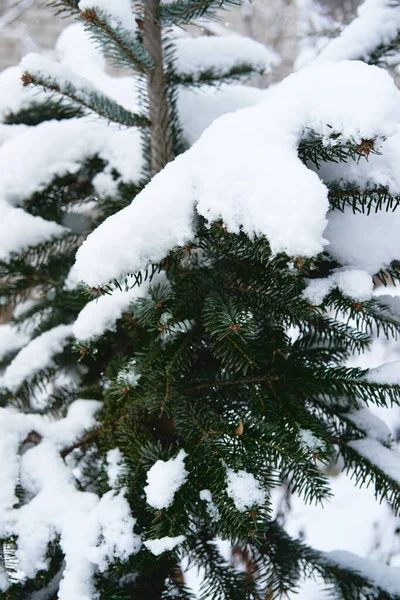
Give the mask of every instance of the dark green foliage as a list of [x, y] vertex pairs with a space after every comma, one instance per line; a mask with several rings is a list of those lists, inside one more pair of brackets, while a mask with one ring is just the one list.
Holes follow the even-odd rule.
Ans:
[[200, 18], [204, 16], [212, 17], [214, 12], [218, 9], [222, 9], [240, 4], [240, 0], [177, 0], [174, 2], [161, 5], [159, 13], [160, 19], [162, 23], [184, 24]]
[[78, 87], [72, 82], [62, 82], [60, 90], [60, 83], [56, 77], [46, 76], [39, 74], [33, 75], [26, 71], [22, 77], [26, 84], [42, 87], [46, 91], [50, 91], [72, 101], [76, 104], [95, 113], [99, 116], [118, 124], [131, 127], [142, 127], [149, 126], [149, 119], [144, 115], [137, 115], [126, 109], [108, 96], [106, 96], [98, 90], [88, 90]]
[[[57, 240], [31, 248], [0, 264], [0, 295], [5, 311], [28, 298], [36, 301], [21, 315], [10, 318], [16, 326], [31, 325], [33, 338], [60, 324], [72, 324], [90, 299], [152, 281], [149, 293], [129, 307], [119, 320], [115, 330], [87, 343], [69, 342], [50, 368], [42, 369], [12, 393], [4, 389], [0, 403], [55, 417], [62, 416], [75, 399], [99, 399], [104, 403], [96, 427], [59, 454], [79, 471], [76, 487], [103, 495], [109, 490], [103, 459], [109, 450], [119, 447], [127, 465], [120, 481], [137, 523], [134, 530], [146, 539], [185, 535], [180, 548], [156, 557], [144, 547], [125, 562], [115, 561], [105, 573], [97, 573], [95, 584], [100, 600], [194, 600], [182, 573], [181, 556], [204, 571], [200, 600], [273, 600], [298, 589], [300, 577], [322, 576], [334, 597], [343, 600], [395, 600], [366, 576], [336, 565], [331, 558], [290, 537], [273, 515], [272, 491], [282, 485], [310, 504], [325, 504], [332, 494], [325, 468], [340, 459], [357, 486], [373, 482], [378, 499], [386, 499], [396, 511], [400, 508], [399, 482], [353, 449], [350, 442], [365, 438], [367, 432], [353, 423], [350, 413], [370, 405], [400, 405], [400, 386], [371, 383], [363, 370], [346, 366], [349, 356], [369, 350], [373, 334], [396, 337], [400, 330], [400, 321], [376, 301], [355, 302], [334, 288], [319, 306], [312, 306], [302, 293], [311, 279], [329, 276], [339, 265], [326, 252], [312, 259], [272, 254], [266, 238], [229, 233], [222, 222], [207, 224], [198, 217], [195, 238], [186, 247], [176, 248], [161, 262], [99, 289], [68, 289], [66, 282], [78, 246], [97, 225], [130, 202], [149, 179], [145, 173], [141, 182], [120, 182], [116, 196], [96, 198], [96, 207], [90, 216], [77, 218], [74, 230]], [[144, 114], [135, 115], [101, 94], [84, 92], [71, 85], [61, 90], [58, 82], [26, 76], [28, 82], [62, 94], [69, 102], [48, 101], [7, 117], [7, 122], [34, 125], [51, 118], [62, 119], [83, 115], [88, 110], [118, 124], [142, 127], [149, 168], [150, 129], [146, 79], [154, 65], [143, 44], [141, 31], [111, 26], [103, 12], [92, 9], [79, 14], [95, 42], [114, 65], [132, 69], [138, 76]], [[30, 214], [65, 225], [74, 207], [94, 199], [93, 178], [105, 168], [104, 162], [94, 155], [76, 173], [58, 177], [23, 203]], [[54, 600], [63, 564], [58, 539], [49, 548], [49, 567], [32, 580], [16, 581], [16, 539], [2, 540], [0, 562], [12, 584], [0, 600], [29, 600], [38, 589], [50, 600]], [[177, 108], [178, 85], [210, 84], [251, 74], [250, 64], [239, 64], [227, 73], [202, 72], [195, 78], [175, 75], [173, 41], [168, 31], [163, 40], [170, 133], [175, 156], [186, 149]], [[318, 170], [323, 163], [367, 160], [377, 140], [344, 140], [333, 130], [328, 146], [313, 131], [306, 130], [297, 150], [302, 161]], [[156, 461], [173, 459], [182, 448], [186, 452], [185, 465], [189, 475], [171, 506], [158, 510], [147, 504], [144, 489], [147, 473]], [[358, 189], [352, 182], [329, 184], [330, 209], [368, 213], [398, 209], [398, 201], [384, 188]], [[163, 25], [181, 25], [237, 2], [227, 0], [179, 0], [161, 5], [157, 16]], [[264, 503], [239, 510], [227, 490], [227, 470], [251, 474], [265, 493]], [[216, 537], [230, 541], [243, 570], [225, 563], [215, 543]], [[79, 15], [78, 0], [57, 0], [51, 4], [61, 12]], [[47, 390], [47, 407], [32, 409], [32, 401]], [[397, 264], [379, 277], [398, 279]], [[212, 506], [199, 497], [202, 489], [212, 492]], [[68, 383], [57, 381], [63, 372], [73, 376]], [[316, 441], [313, 447], [304, 442], [304, 431]], [[23, 502], [24, 489], [18, 486], [17, 502]], [[2, 367], [8, 364], [13, 354], [5, 357]], [[32, 434], [27, 442], [40, 443]]]

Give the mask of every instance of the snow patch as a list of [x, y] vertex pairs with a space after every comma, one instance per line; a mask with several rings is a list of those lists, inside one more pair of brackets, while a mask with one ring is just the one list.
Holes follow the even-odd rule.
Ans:
[[183, 543], [186, 538], [184, 535], [181, 535], [176, 537], [172, 537], [166, 536], [162, 538], [149, 540], [144, 541], [143, 543], [150, 552], [155, 555], [158, 556], [164, 552], [173, 550], [177, 546]]
[[231, 469], [227, 469], [227, 494], [233, 501], [237, 510], [243, 512], [255, 506], [263, 506], [266, 499], [266, 493], [259, 482], [255, 479], [254, 475], [243, 470], [236, 472]]
[[[109, 218], [92, 233], [78, 251], [75, 268], [81, 279], [94, 286], [136, 271], [152, 262], [159, 262], [175, 245], [183, 245], [193, 238], [193, 207], [210, 222], [221, 218], [230, 231], [238, 231], [240, 227], [250, 236], [254, 234], [266, 235], [274, 253], [285, 252], [291, 255], [313, 256], [322, 251], [327, 242], [324, 236], [328, 208], [327, 189], [318, 176], [298, 159], [297, 146], [306, 126], [321, 135], [326, 144], [351, 139], [355, 141], [393, 135], [400, 114], [399, 93], [389, 75], [378, 68], [355, 62], [344, 62], [305, 69], [292, 75], [269, 91], [264, 102], [218, 119], [189, 150], [170, 163], [144, 188], [131, 205]], [[332, 141], [331, 132], [338, 132], [341, 136]], [[376, 94], [369, 94], [371, 88], [377, 90]]]
[[311, 280], [307, 286], [303, 293], [303, 297], [309, 301], [314, 306], [321, 304], [326, 296], [334, 289], [338, 288], [342, 293], [355, 301], [360, 302], [371, 299], [373, 291], [373, 281], [370, 275], [365, 271], [358, 269], [343, 269], [335, 272], [325, 278]]
[[146, 496], [147, 503], [154, 508], [159, 509], [167, 508], [172, 505], [175, 493], [180, 489], [187, 479], [188, 473], [185, 468], [184, 460], [187, 455], [184, 450], [180, 450], [177, 456], [167, 461], [159, 460], [150, 468], [147, 474], [147, 484], [144, 489]]

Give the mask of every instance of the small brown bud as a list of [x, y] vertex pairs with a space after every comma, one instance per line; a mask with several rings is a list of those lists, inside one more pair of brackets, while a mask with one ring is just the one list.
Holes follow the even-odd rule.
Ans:
[[363, 303], [352, 303], [352, 306], [355, 311], [358, 311], [362, 309], [363, 307]]
[[22, 83], [23, 83], [23, 87], [25, 87], [32, 83], [33, 79], [32, 78], [28, 73], [24, 73], [21, 77]]
[[93, 10], [88, 10], [80, 13], [80, 16], [90, 23], [94, 22], [97, 16], [96, 12]]
[[243, 434], [244, 428], [243, 421], [241, 420], [238, 425], [235, 429], [235, 434], [239, 436], [241, 436]]
[[244, 326], [241, 324], [232, 324], [229, 326], [229, 330], [230, 329], [234, 331], [236, 331], [242, 328]]

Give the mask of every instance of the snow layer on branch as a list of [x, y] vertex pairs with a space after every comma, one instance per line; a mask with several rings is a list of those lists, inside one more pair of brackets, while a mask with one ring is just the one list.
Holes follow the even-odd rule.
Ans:
[[37, 373], [44, 369], [54, 367], [54, 356], [62, 352], [67, 344], [69, 339], [72, 335], [72, 325], [58, 325], [35, 338], [20, 351], [7, 368], [4, 373], [0, 378], [0, 386], [15, 392], [25, 381], [31, 381]]
[[319, 450], [325, 450], [326, 446], [325, 442], [314, 435], [311, 430], [300, 429], [299, 434], [299, 440], [301, 445], [306, 452], [316, 452]]
[[370, 369], [366, 377], [370, 381], [382, 384], [396, 385], [400, 385], [400, 361], [392, 361], [394, 362], [389, 362], [372, 369]]
[[221, 518], [219, 510], [217, 506], [213, 501], [211, 491], [207, 489], [202, 489], [199, 494], [200, 499], [206, 502], [207, 504], [206, 508], [207, 512], [212, 520], [218, 522]]
[[233, 501], [237, 510], [243, 512], [255, 506], [263, 506], [266, 499], [266, 493], [259, 482], [255, 479], [254, 475], [243, 470], [236, 472], [231, 469], [227, 469], [227, 494]]
[[222, 77], [236, 67], [250, 67], [256, 71], [270, 72], [279, 62], [279, 57], [275, 52], [262, 44], [246, 37], [236, 35], [223, 37], [213, 36], [202, 36], [195, 38], [186, 37], [173, 40], [176, 54], [176, 62], [174, 62], [174, 69], [179, 76], [192, 75], [195, 81], [202, 73], [209, 71]]
[[[64, 121], [52, 121], [44, 122], [14, 138], [0, 148], [0, 161], [2, 168], [0, 179], [0, 203], [6, 202], [12, 205], [18, 205], [35, 193], [46, 188], [55, 177], [77, 172], [84, 161], [97, 155], [108, 163], [105, 172], [111, 180], [111, 169], [116, 169], [122, 176], [125, 181], [139, 181], [142, 164], [139, 135], [137, 131], [109, 126], [102, 121], [94, 122], [88, 119], [69, 119]], [[21, 164], [25, 165], [22, 177]]]
[[26, 332], [19, 328], [14, 325], [8, 324], [0, 325], [0, 361], [4, 359], [8, 354], [20, 349], [29, 341], [30, 337]]
[[[81, 23], [73, 23], [64, 29], [60, 34], [57, 40], [55, 48], [61, 62], [67, 67], [77, 73], [83, 75], [88, 76], [94, 72], [100, 72], [105, 70], [106, 66], [106, 61], [100, 50], [96, 46], [90, 39], [90, 35]], [[85, 60], [81, 60], [84, 55]]]
[[65, 65], [51, 60], [46, 57], [36, 53], [29, 53], [21, 60], [20, 65], [22, 72], [27, 72], [35, 77], [39, 77], [45, 81], [52, 83], [56, 80], [62, 93], [65, 89], [70, 84], [78, 88], [85, 88], [89, 91], [97, 90], [92, 82], [72, 70]]
[[[11, 254], [64, 235], [68, 230], [58, 224], [31, 215], [20, 209], [14, 208], [35, 193], [44, 189], [57, 177], [76, 173], [85, 161], [97, 155], [107, 163], [104, 171], [96, 175], [93, 181], [96, 192], [100, 194], [113, 194], [116, 190], [118, 182], [113, 175], [113, 170], [117, 170], [123, 181], [140, 181], [143, 163], [140, 142], [140, 133], [133, 129], [118, 129], [103, 122], [86, 119], [70, 119], [65, 121], [48, 121], [31, 128], [24, 129], [21, 134], [10, 139], [0, 147], [0, 162], [2, 166], [0, 177], [0, 260], [8, 260]], [[25, 167], [21, 171], [21, 163]]]
[[[13, 253], [17, 253], [26, 250], [30, 247], [57, 238], [63, 237], [68, 230], [64, 227], [54, 222], [48, 221], [38, 216], [34, 216], [26, 212], [20, 208], [14, 208], [3, 202], [0, 196], [0, 260], [7, 261]], [[0, 150], [0, 155], [2, 149], [6, 147], [4, 145]]]
[[[100, 499], [96, 494], [78, 491], [71, 471], [60, 456], [60, 451], [67, 448], [79, 438], [85, 430], [95, 424], [94, 415], [101, 406], [101, 402], [80, 400], [71, 405], [66, 418], [56, 422], [50, 422], [40, 415], [21, 414], [11, 409], [0, 409], [0, 456], [2, 467], [0, 474], [0, 536], [18, 535], [18, 549], [16, 553], [19, 568], [29, 577], [34, 577], [38, 570], [47, 568], [46, 552], [48, 544], [59, 535], [61, 548], [65, 557], [65, 567], [58, 595], [59, 600], [90, 600], [95, 592], [92, 578], [96, 568], [104, 571], [115, 558], [126, 559], [140, 548], [140, 538], [132, 532], [135, 522], [130, 513], [129, 505], [123, 496], [110, 491]], [[43, 438], [34, 448], [28, 448], [20, 457], [19, 448], [31, 431], [37, 431]], [[25, 503], [19, 508], [13, 508], [18, 502], [15, 496], [15, 488], [19, 479], [27, 492]]]
[[124, 458], [119, 448], [115, 448], [108, 451], [106, 457], [107, 466], [106, 468], [109, 486], [114, 489], [118, 486], [119, 481], [121, 477], [125, 471], [125, 463]]
[[21, 80], [21, 70], [17, 65], [0, 72], [0, 121], [4, 121], [7, 115], [16, 113], [35, 104], [40, 103], [45, 98], [45, 94], [33, 88], [23, 88]]
[[353, 213], [352, 207], [347, 207], [343, 212], [336, 210], [329, 214], [329, 223], [325, 234], [331, 243], [327, 249], [331, 255], [341, 263], [348, 266], [359, 267], [371, 275], [388, 266], [394, 260], [400, 258], [400, 238], [398, 234], [400, 226], [400, 211], [388, 212], [384, 209], [377, 212], [365, 213]]
[[257, 88], [243, 85], [238, 85], [224, 84], [217, 87], [213, 86], [205, 86], [198, 88], [189, 88], [182, 86], [179, 91], [178, 102], [178, 107], [180, 119], [187, 140], [190, 146], [196, 142], [207, 127], [209, 127], [214, 120], [223, 115], [240, 109], [255, 105], [264, 99], [266, 92]]
[[324, 299], [333, 289], [338, 288], [345, 295], [356, 301], [360, 302], [371, 299], [373, 290], [373, 281], [371, 277], [367, 272], [357, 269], [350, 269], [348, 270], [339, 270], [325, 278], [311, 280], [304, 291], [303, 296], [314, 305], [318, 305], [322, 303]]
[[375, 586], [380, 588], [389, 594], [397, 597], [400, 593], [400, 568], [390, 566], [358, 556], [350, 552], [337, 550], [325, 553], [328, 564], [334, 564], [343, 569], [350, 569], [357, 572], [363, 577], [372, 582]]
[[336, 142], [330, 138], [333, 130], [341, 135], [337, 142], [349, 139], [359, 142], [363, 139], [393, 135], [400, 112], [399, 93], [389, 75], [378, 68], [355, 62], [344, 62], [305, 69], [291, 76], [269, 91], [264, 102], [222, 117], [213, 123], [192, 148], [169, 164], [145, 188], [128, 207], [108, 219], [90, 235], [78, 251], [76, 264], [77, 278], [96, 286], [160, 260], [175, 246], [187, 243], [193, 236], [193, 214], [194, 208], [210, 222], [221, 218], [230, 231], [238, 231], [241, 226], [248, 235], [258, 234], [267, 235], [274, 253], [285, 252], [291, 255], [313, 256], [322, 250], [328, 241], [324, 237], [328, 207], [327, 190], [316, 174], [302, 164], [297, 154], [297, 146], [306, 126], [321, 136], [327, 144]]
[[149, 540], [144, 541], [143, 543], [150, 552], [155, 555], [158, 556], [164, 552], [173, 550], [177, 546], [183, 543], [185, 539], [186, 539], [184, 535], [181, 535], [176, 537], [172, 537], [166, 536], [162, 538]]
[[332, 40], [321, 52], [315, 60], [316, 64], [332, 61], [338, 61], [348, 59], [363, 59], [367, 61], [376, 48], [383, 44], [388, 44], [397, 36], [400, 26], [400, 7], [389, 0], [365, 0], [357, 10], [357, 15], [351, 23], [344, 28], [340, 35]]
[[391, 433], [388, 427], [380, 418], [375, 415], [367, 408], [363, 408], [347, 415], [347, 417], [356, 427], [364, 432], [368, 438], [372, 438], [385, 443], [391, 442]]
[[[400, 240], [398, 234], [400, 223], [400, 212], [382, 209], [376, 212], [372, 210], [370, 214], [358, 212], [354, 213], [351, 207], [346, 207], [343, 213], [337, 209], [328, 214], [329, 225], [325, 233], [330, 243], [327, 249], [331, 255], [344, 265], [359, 267], [372, 274], [389, 265], [392, 260], [397, 259], [400, 255]], [[400, 194], [400, 175], [398, 167], [400, 159], [400, 134], [397, 133], [380, 143], [378, 139], [373, 146], [380, 154], [371, 154], [366, 161], [363, 157], [358, 161], [350, 161], [344, 164], [324, 163], [318, 173], [325, 183], [335, 182], [346, 189], [350, 183], [363, 190], [373, 190], [385, 186], [394, 197]]]
[[366, 438], [352, 441], [346, 444], [360, 455], [367, 459], [371, 464], [375, 465], [384, 473], [395, 481], [400, 485], [400, 452], [395, 449], [385, 447], [377, 440], [368, 437]]
[[117, 322], [121, 317], [124, 312], [128, 311], [133, 302], [138, 298], [145, 296], [149, 286], [145, 281], [140, 287], [136, 286], [126, 291], [116, 289], [111, 295], [105, 295], [93, 300], [86, 305], [79, 314], [73, 326], [73, 331], [74, 335], [78, 341], [91, 341], [96, 339], [102, 335], [107, 331], [115, 331]]
[[81, 11], [92, 10], [92, 9], [103, 12], [107, 17], [112, 19], [111, 26], [115, 28], [122, 27], [128, 31], [133, 32], [137, 29], [137, 25], [135, 17], [132, 11], [132, 5], [130, 0], [109, 0], [80, 0], [78, 7]]
[[173, 502], [175, 494], [186, 481], [188, 474], [185, 468], [184, 460], [187, 455], [184, 450], [180, 450], [177, 456], [167, 461], [159, 460], [150, 468], [147, 474], [147, 485], [144, 489], [146, 496], [147, 503], [154, 508], [159, 509], [168, 508]]

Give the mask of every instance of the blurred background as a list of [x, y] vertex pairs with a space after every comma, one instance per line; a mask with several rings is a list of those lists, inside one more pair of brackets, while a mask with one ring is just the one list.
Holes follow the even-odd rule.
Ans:
[[[341, 25], [351, 20], [358, 6], [357, 0], [294, 0], [247, 0], [239, 6], [220, 13], [219, 19], [205, 30], [200, 21], [198, 27], [191, 31], [192, 34], [225, 35], [235, 32], [245, 35], [274, 48], [281, 58], [280, 67], [274, 71], [272, 79], [276, 81], [287, 75], [303, 62], [308, 62], [314, 55], [310, 48], [320, 49], [328, 39], [338, 33]], [[55, 15], [56, 9], [43, 0], [0, 0], [0, 70], [18, 63], [24, 55], [30, 52], [47, 51], [50, 55], [61, 30], [71, 23], [72, 19]], [[268, 85], [269, 81], [264, 79], [256, 83], [263, 87]]]

